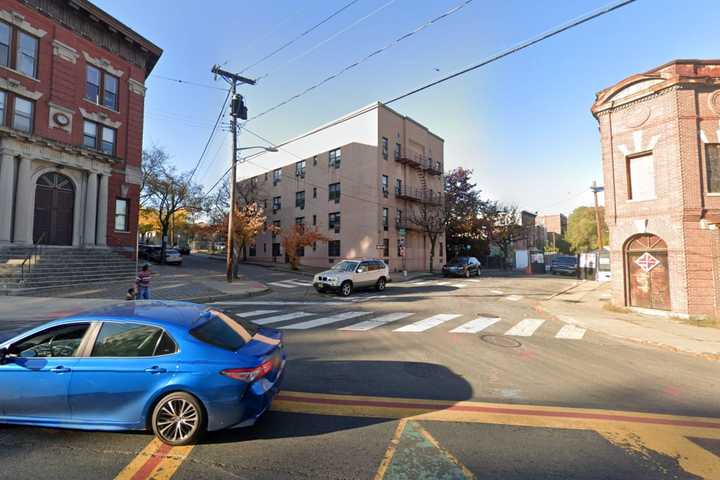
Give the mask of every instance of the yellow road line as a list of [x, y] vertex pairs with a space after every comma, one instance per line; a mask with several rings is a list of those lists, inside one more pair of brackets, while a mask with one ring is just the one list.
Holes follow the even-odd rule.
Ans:
[[155, 437], [115, 478], [115, 480], [168, 480], [172, 477], [183, 462], [189, 455], [194, 446], [188, 446], [172, 447], [163, 443]]
[[450, 452], [440, 445], [438, 441], [425, 429], [417, 422], [413, 422], [415, 427], [421, 434], [424, 438], [430, 442], [433, 446], [444, 454], [449, 459], [456, 465], [460, 468], [464, 475], [466, 479], [471, 480], [475, 480], [475, 475], [463, 464], [453, 455]]
[[401, 419], [398, 424], [387, 450], [379, 467], [374, 477], [374, 480], [383, 480], [386, 472], [391, 462], [397, 447], [400, 441], [400, 438], [405, 428], [408, 419]]

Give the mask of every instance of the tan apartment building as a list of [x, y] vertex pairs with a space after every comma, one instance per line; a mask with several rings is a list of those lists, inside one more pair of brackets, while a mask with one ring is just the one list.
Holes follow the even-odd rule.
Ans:
[[613, 291], [612, 300], [615, 305], [663, 310], [682, 315], [717, 315], [720, 311], [720, 147], [720, 60], [677, 60], [643, 73], [635, 74], [598, 93], [591, 110], [599, 124], [602, 145], [605, 188], [605, 216], [609, 228]]
[[[326, 267], [344, 258], [378, 257], [384, 259], [393, 271], [414, 271], [428, 269], [431, 254], [429, 238], [410, 219], [419, 208], [442, 210], [443, 193], [443, 139], [431, 132], [426, 127], [378, 102], [282, 144], [277, 152], [266, 152], [248, 158], [248, 166], [260, 168], [265, 172], [240, 181], [238, 187], [248, 201], [256, 200], [264, 208], [269, 223], [282, 230], [300, 222], [308, 228], [315, 228], [330, 239], [302, 249], [300, 264]], [[264, 231], [249, 250], [249, 258], [269, 262], [286, 262], [281, 236]], [[444, 262], [445, 237], [441, 233], [435, 246], [434, 267]]]
[[545, 231], [548, 235], [548, 239], [552, 233], [553, 234], [563, 237], [567, 230], [567, 217], [563, 214], [560, 213], [556, 214], [550, 214], [538, 215], [536, 218], [536, 224], [544, 227]]

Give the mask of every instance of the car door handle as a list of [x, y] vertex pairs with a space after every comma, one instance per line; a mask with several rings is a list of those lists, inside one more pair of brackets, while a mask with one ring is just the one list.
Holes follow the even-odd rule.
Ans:
[[146, 372], [151, 374], [164, 373], [167, 371], [166, 369], [158, 366], [151, 366], [153, 367], [146, 368], [145, 371]]
[[66, 373], [71, 371], [71, 369], [63, 366], [57, 366], [53, 368], [50, 371], [54, 373]]

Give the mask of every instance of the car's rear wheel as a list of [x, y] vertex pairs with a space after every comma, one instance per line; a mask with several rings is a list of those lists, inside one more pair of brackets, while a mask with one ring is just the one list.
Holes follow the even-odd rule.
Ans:
[[154, 408], [152, 416], [152, 427], [155, 434], [162, 442], [173, 446], [194, 444], [204, 431], [204, 413], [199, 401], [191, 395], [183, 392], [176, 392], [163, 397]]
[[350, 296], [352, 292], [353, 288], [352, 284], [350, 281], [346, 281], [341, 284], [340, 292], [341, 296], [346, 297]]
[[466, 269], [464, 274], [465, 278], [470, 278], [471, 274], [469, 267], [468, 269]]
[[316, 291], [319, 293], [323, 293], [325, 292], [325, 288], [322, 286], [316, 286]]
[[386, 281], [385, 277], [382, 277], [378, 279], [376, 286], [376, 290], [381, 292], [385, 290], [386, 286]]

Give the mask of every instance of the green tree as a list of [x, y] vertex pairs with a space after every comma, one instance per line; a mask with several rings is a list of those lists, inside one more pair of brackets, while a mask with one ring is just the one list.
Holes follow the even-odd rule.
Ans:
[[445, 179], [445, 197], [446, 239], [448, 250], [454, 254], [464, 251], [465, 245], [477, 246], [478, 242], [484, 240], [479, 216], [483, 203], [480, 197], [480, 191], [475, 188], [476, 184], [471, 181], [472, 170], [459, 167], [446, 174]]
[[[596, 219], [595, 212], [593, 207], [577, 207], [571, 214], [568, 219], [568, 226], [566, 238], [570, 245], [571, 250], [576, 253], [594, 250], [598, 248], [597, 236]], [[608, 229], [604, 217], [604, 208], [600, 206], [599, 213], [603, 238], [603, 245], [607, 245], [609, 241]]]

